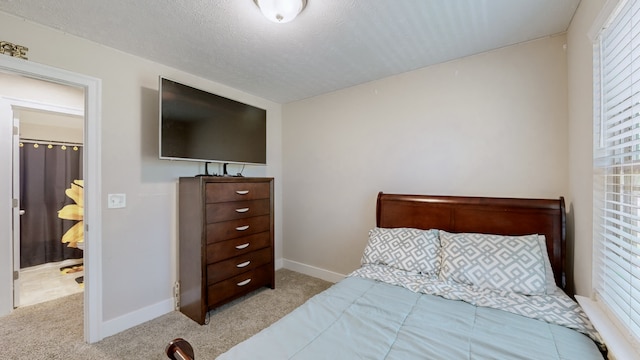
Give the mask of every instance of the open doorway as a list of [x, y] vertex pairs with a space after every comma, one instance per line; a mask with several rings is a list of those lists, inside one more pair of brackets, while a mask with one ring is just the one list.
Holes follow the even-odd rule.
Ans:
[[[6, 56], [0, 56], [0, 73], [15, 75], [83, 89], [84, 93], [84, 160], [83, 164], [84, 192], [84, 222], [83, 226], [85, 242], [84, 249], [84, 338], [89, 344], [102, 340], [103, 336], [101, 266], [101, 248], [100, 169], [100, 151], [99, 130], [100, 126], [101, 80], [91, 77], [48, 66]], [[0, 198], [13, 203], [12, 208], [0, 207], [0, 214], [0, 277], [0, 315], [12, 312], [14, 299], [13, 277], [14, 275], [13, 230], [19, 215], [18, 200], [13, 196], [12, 177], [0, 178]], [[0, 121], [0, 148], [7, 154], [13, 153], [14, 137], [17, 131], [13, 124]], [[0, 158], [0, 171], [6, 174], [13, 174], [13, 158], [8, 156]], [[0, 99], [0, 113], [11, 113], [16, 104], [11, 105], [6, 99]], [[28, 107], [18, 104], [17, 106]]]
[[[84, 89], [8, 74], [0, 74], [2, 96], [12, 96], [14, 130], [14, 198], [18, 199], [19, 209], [18, 221], [14, 221], [14, 308], [37, 304], [81, 292], [84, 288], [82, 219], [84, 138]], [[29, 89], [27, 93], [19, 89]]]

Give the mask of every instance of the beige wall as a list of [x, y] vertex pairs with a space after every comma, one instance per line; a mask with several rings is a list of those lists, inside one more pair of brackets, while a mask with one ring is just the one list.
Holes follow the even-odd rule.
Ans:
[[70, 108], [82, 109], [84, 105], [84, 95], [82, 89], [40, 80], [23, 77], [11, 74], [0, 73], [0, 96], [4, 96], [36, 102], [40, 104], [47, 104]]
[[605, 0], [582, 0], [567, 34], [568, 42], [569, 128], [569, 183], [568, 206], [570, 213], [572, 236], [569, 238], [575, 241], [570, 248], [574, 250], [573, 256], [574, 262], [574, 277], [577, 293], [586, 296], [591, 296], [592, 254], [592, 219], [593, 133], [593, 105], [592, 100], [593, 90], [593, 45], [587, 34], [590, 30], [595, 19], [604, 5]]
[[[104, 321], [117, 319], [118, 324], [127, 323], [126, 318], [132, 313], [133, 322], [146, 317], [145, 308], [155, 308], [160, 303], [172, 303], [172, 289], [176, 276], [176, 185], [178, 176], [193, 176], [204, 171], [204, 166], [193, 163], [158, 160], [158, 93], [158, 76], [162, 75], [217, 94], [267, 109], [268, 119], [268, 166], [247, 166], [244, 176], [275, 176], [276, 183], [276, 257], [282, 257], [281, 230], [281, 105], [201, 78], [57, 31], [0, 12], [0, 32], [4, 40], [29, 47], [28, 60], [102, 79], [101, 167], [102, 177], [99, 191], [104, 207], [102, 211], [102, 317]], [[123, 209], [106, 209], [107, 193], [126, 193], [128, 206]]]
[[568, 156], [566, 38], [562, 35], [542, 39], [430, 67], [286, 105], [283, 109], [283, 130], [284, 232], [284, 259], [344, 275], [358, 267], [369, 229], [375, 225], [375, 200], [378, 191], [388, 192], [513, 197], [560, 197], [568, 194]]
[[[245, 175], [276, 176], [276, 255], [307, 266], [344, 274], [358, 267], [367, 232], [375, 224], [375, 198], [379, 190], [385, 192], [493, 196], [550, 197], [566, 196], [571, 210], [570, 225], [575, 224], [576, 249], [575, 253], [576, 289], [583, 294], [590, 290], [591, 252], [591, 124], [590, 83], [591, 50], [585, 33], [604, 0], [583, 1], [567, 35], [546, 38], [422, 69], [294, 103], [281, 106], [225, 86], [0, 13], [0, 31], [8, 41], [28, 46], [30, 60], [102, 79], [102, 198], [108, 193], [127, 193], [127, 209], [103, 209], [103, 319], [107, 320], [126, 315], [169, 298], [175, 274], [175, 183], [177, 176], [190, 176], [203, 170], [195, 164], [157, 161], [157, 76], [162, 75], [269, 110], [269, 166], [246, 169]], [[562, 48], [568, 40], [568, 53]]]
[[[20, 128], [20, 138], [24, 138], [34, 140], [40, 140], [41, 145], [47, 141], [63, 142], [63, 143], [67, 142], [75, 144], [83, 144], [83, 130], [81, 129], [64, 127], [53, 125], [43, 125], [23, 122], [24, 116], [20, 115], [20, 119], [21, 123]], [[55, 119], [52, 119], [52, 124], [55, 124]]]
[[84, 105], [84, 95], [82, 89], [61, 85], [46, 81], [38, 80], [16, 75], [0, 73], [0, 98], [19, 99], [23, 101], [22, 107], [14, 110], [14, 116], [19, 117], [19, 134], [20, 138], [66, 142], [83, 143], [84, 137], [83, 131], [84, 119], [79, 115], [68, 115], [70, 111], [74, 113], [78, 111], [82, 113]]

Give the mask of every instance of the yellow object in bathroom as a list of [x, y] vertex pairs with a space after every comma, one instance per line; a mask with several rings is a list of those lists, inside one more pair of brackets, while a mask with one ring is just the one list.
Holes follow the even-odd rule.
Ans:
[[84, 209], [84, 204], [83, 200], [84, 196], [84, 184], [83, 180], [74, 180], [70, 188], [65, 190], [65, 194], [75, 202], [74, 204], [65, 205], [62, 209], [58, 211], [58, 217], [67, 220], [77, 220], [78, 222], [71, 227], [62, 237], [62, 243], [68, 243], [68, 247], [78, 248], [78, 243], [84, 242], [84, 225], [83, 221]]

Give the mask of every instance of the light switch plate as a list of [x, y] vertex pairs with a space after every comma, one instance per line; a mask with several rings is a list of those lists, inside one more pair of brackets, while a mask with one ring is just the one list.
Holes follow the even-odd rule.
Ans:
[[108, 208], [122, 208], [126, 207], [126, 194], [108, 194]]

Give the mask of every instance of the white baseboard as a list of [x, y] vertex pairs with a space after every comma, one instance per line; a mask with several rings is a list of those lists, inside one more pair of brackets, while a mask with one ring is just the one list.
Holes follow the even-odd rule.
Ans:
[[275, 269], [276, 271], [283, 268], [284, 266], [284, 262], [282, 258], [275, 260]]
[[319, 268], [301, 263], [292, 260], [282, 259], [283, 268], [298, 272], [307, 275], [321, 279], [327, 281], [335, 283], [345, 278], [346, 275]]
[[160, 302], [135, 311], [104, 322], [103, 321], [101, 331], [102, 339], [116, 334], [120, 332], [174, 311], [174, 298], [170, 298]]
[[[161, 316], [174, 311], [174, 299], [170, 298], [163, 301], [107, 321], [102, 323], [100, 334], [102, 339], [113, 335]], [[345, 278], [346, 275], [337, 273], [327, 270], [285, 259], [276, 259], [275, 264], [275, 270], [284, 268], [327, 281], [335, 283]]]

